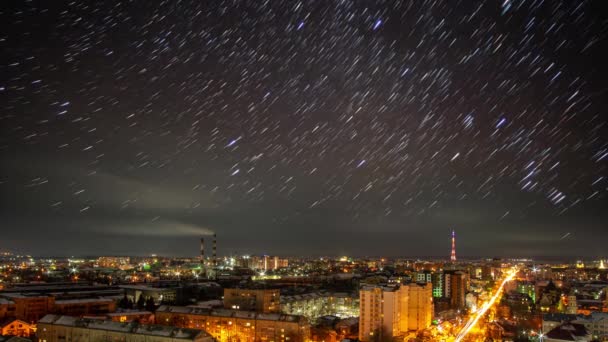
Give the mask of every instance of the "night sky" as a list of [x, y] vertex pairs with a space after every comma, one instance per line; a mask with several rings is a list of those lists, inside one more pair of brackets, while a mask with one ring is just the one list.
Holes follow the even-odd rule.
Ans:
[[176, 1], [16, 1], [2, 6], [0, 17], [0, 249], [43, 255], [151, 255], [197, 255], [199, 235], [217, 231], [219, 254], [450, 256], [450, 230], [456, 229], [458, 256], [550, 256], [585, 257], [608, 256], [608, 78], [606, 44], [608, 21], [600, 1], [300, 1], [294, 0]]

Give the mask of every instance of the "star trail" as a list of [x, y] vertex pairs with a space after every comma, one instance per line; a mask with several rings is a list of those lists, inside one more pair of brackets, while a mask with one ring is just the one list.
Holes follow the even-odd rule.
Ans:
[[461, 255], [556, 255], [591, 256], [605, 253], [606, 229], [608, 144], [605, 48], [608, 23], [597, 1], [276, 1], [169, 1], [17, 2], [0, 10], [0, 45], [1, 171], [0, 175], [2, 247], [16, 247], [33, 254], [48, 254], [59, 246], [68, 253], [83, 254], [107, 251], [120, 254], [139, 253], [196, 254], [196, 242], [181, 227], [201, 226], [219, 233], [221, 253], [238, 252], [300, 254], [446, 255], [449, 251], [449, 233], [458, 230]]

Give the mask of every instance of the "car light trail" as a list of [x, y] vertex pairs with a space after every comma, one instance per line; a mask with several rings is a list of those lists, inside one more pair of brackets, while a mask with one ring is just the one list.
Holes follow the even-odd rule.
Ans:
[[471, 330], [477, 323], [482, 316], [484, 316], [488, 309], [492, 307], [494, 304], [500, 297], [504, 288], [505, 284], [509, 281], [513, 279], [517, 271], [516, 269], [512, 269], [509, 273], [503, 280], [495, 294], [479, 309], [475, 313], [467, 322], [457, 336], [454, 342], [460, 342]]

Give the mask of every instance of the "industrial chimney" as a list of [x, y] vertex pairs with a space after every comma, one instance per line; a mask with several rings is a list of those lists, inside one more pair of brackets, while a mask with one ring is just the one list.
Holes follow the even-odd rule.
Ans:
[[216, 256], [217, 248], [216, 239], [216, 235], [214, 232], [213, 237], [213, 262], [215, 265], [217, 258], [216, 260], [217, 254]]
[[200, 254], [201, 260], [203, 263], [205, 258], [204, 245], [204, 238], [201, 238], [200, 241]]

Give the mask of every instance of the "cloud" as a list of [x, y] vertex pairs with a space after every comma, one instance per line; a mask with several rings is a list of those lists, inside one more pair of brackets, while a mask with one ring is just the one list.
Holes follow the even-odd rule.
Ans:
[[175, 221], [163, 220], [124, 220], [117, 222], [103, 222], [96, 226], [94, 230], [101, 233], [119, 236], [169, 236], [173, 237], [186, 236], [191, 236], [210, 235], [214, 234], [213, 230], [209, 228]]

